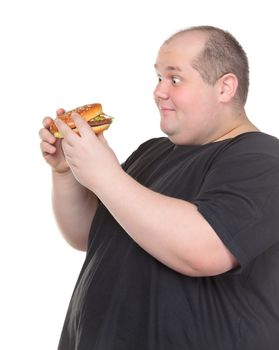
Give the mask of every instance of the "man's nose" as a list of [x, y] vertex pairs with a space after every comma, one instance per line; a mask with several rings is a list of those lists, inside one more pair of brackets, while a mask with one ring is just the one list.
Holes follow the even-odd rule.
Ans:
[[159, 82], [161, 83], [157, 85], [153, 93], [155, 99], [168, 99], [169, 96], [168, 91], [164, 83], [163, 82]]

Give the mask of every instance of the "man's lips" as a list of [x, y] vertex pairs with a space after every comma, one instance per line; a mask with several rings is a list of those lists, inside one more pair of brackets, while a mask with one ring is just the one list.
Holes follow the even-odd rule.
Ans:
[[163, 116], [169, 116], [167, 115], [172, 114], [175, 110], [172, 108], [163, 106], [159, 106], [160, 114]]

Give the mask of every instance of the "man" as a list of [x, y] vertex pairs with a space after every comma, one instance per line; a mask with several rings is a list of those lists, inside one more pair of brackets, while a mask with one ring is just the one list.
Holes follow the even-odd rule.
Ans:
[[77, 115], [73, 115], [81, 136], [76, 135], [59, 119], [56, 123], [64, 138], [61, 144], [47, 131], [52, 118], [44, 118], [44, 128], [40, 131], [42, 153], [53, 170], [53, 206], [57, 221], [66, 240], [75, 248], [85, 250], [87, 254], [70, 303], [59, 345], [60, 350], [128, 350], [157, 349], [163, 350], [194, 349], [234, 350], [277, 349], [279, 338], [279, 215], [279, 143], [277, 139], [259, 131], [247, 118], [244, 107], [249, 85], [247, 56], [233, 36], [218, 28], [205, 26], [190, 28], [175, 34], [161, 45], [155, 65], [159, 80], [153, 95], [160, 112], [160, 128], [168, 136], [150, 140], [141, 145], [121, 166], [103, 136], [94, 135], [87, 124]]

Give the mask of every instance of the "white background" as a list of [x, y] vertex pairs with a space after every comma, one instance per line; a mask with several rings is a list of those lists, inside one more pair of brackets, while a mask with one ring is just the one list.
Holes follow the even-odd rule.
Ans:
[[[150, 137], [161, 135], [158, 125], [158, 114], [153, 101], [152, 93], [156, 83], [156, 77], [153, 66], [159, 46], [170, 35], [178, 30], [192, 25], [211, 24], [228, 30], [237, 37], [247, 53], [250, 61], [251, 85], [247, 108], [250, 119], [263, 131], [278, 136], [278, 64], [279, 60], [278, 37], [278, 13], [275, 1], [244, 1], [206, 0], [202, 1], [154, 0], [143, 4], [139, 1], [124, 0], [78, 1], [7, 0], [0, 3], [0, 84], [1, 92], [0, 96], [2, 129], [1, 136], [1, 203], [0, 254], [1, 283], [0, 292], [0, 348], [7, 350], [50, 350], [56, 348], [70, 297], [85, 254], [73, 250], [61, 238], [53, 218], [50, 201], [50, 171], [40, 155], [38, 134], [42, 118], [47, 115], [54, 116], [58, 107], [70, 109], [82, 104], [101, 101], [106, 112], [116, 117], [112, 128], [105, 133], [108, 140], [121, 162], [143, 141]], [[150, 130], [145, 127], [148, 122]]]

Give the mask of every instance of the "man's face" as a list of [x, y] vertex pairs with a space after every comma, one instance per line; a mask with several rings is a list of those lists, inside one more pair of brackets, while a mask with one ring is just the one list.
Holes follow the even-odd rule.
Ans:
[[161, 118], [160, 123], [161, 130], [166, 134], [173, 143], [178, 144], [202, 144], [214, 141], [214, 136], [218, 127], [218, 114], [219, 110], [218, 95], [218, 91], [215, 86], [211, 86], [204, 81], [197, 70], [192, 67], [193, 60], [203, 48], [204, 41], [200, 34], [192, 33], [188, 33], [182, 37], [174, 38], [170, 42], [163, 45], [159, 51], [155, 66], [156, 71], [158, 75], [158, 83], [155, 89], [154, 94], [155, 101], [159, 109]]

